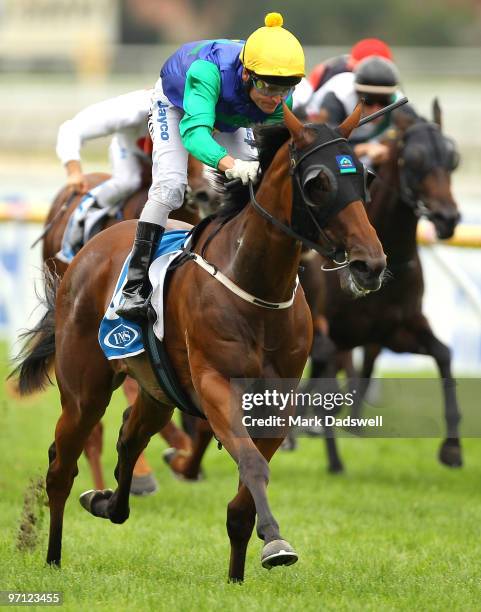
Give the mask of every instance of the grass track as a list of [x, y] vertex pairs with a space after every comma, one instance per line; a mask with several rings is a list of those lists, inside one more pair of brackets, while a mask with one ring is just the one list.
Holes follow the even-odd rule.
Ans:
[[[44, 568], [48, 519], [47, 512], [40, 529], [40, 546], [32, 553], [18, 553], [15, 544], [24, 492], [30, 477], [46, 473], [48, 449], [59, 410], [57, 390], [53, 389], [46, 394], [19, 403], [3, 392], [0, 398], [0, 590], [63, 591], [66, 610], [264, 610], [271, 607], [293, 610], [405, 610], [479, 609], [481, 598], [481, 441], [472, 438], [464, 443], [466, 468], [452, 471], [436, 463], [438, 440], [342, 439], [339, 445], [348, 470], [342, 476], [329, 476], [325, 471], [324, 449], [319, 441], [302, 439], [297, 454], [279, 453], [273, 460], [269, 491], [271, 506], [284, 534], [301, 556], [298, 565], [266, 571], [259, 564], [261, 542], [254, 537], [249, 548], [245, 583], [240, 586], [225, 583], [229, 549], [225, 526], [225, 509], [236, 488], [236, 468], [225, 452], [210, 448], [205, 465], [208, 478], [205, 482], [192, 486], [174, 481], [161, 461], [162, 442], [154, 438], [147, 453], [161, 484], [156, 497], [132, 500], [130, 521], [120, 527], [87, 515], [77, 502], [79, 493], [92, 486], [84, 458], [65, 512], [63, 569], [59, 571]], [[113, 485], [114, 450], [123, 402], [119, 394], [106, 415], [105, 465], [109, 483]]]

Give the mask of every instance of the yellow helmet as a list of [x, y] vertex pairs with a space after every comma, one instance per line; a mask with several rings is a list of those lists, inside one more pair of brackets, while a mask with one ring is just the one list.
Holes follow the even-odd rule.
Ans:
[[246, 41], [240, 55], [240, 59], [246, 69], [258, 75], [278, 77], [301, 77], [305, 75], [305, 61], [303, 49], [296, 37], [283, 27], [283, 16], [278, 13], [268, 13], [265, 18], [265, 26], [259, 28], [250, 35]]

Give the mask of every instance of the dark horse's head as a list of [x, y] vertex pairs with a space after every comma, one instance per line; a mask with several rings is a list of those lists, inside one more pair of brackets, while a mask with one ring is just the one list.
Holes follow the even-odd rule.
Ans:
[[441, 132], [441, 111], [438, 101], [434, 99], [433, 108], [434, 122], [429, 122], [419, 117], [410, 107], [399, 109], [393, 113], [394, 123], [399, 134], [398, 143], [398, 160], [401, 197], [404, 202], [413, 208], [418, 216], [426, 216], [435, 226], [438, 238], [447, 239], [451, 237], [460, 218], [459, 212], [451, 191], [450, 176], [459, 164], [460, 158], [454, 141]]

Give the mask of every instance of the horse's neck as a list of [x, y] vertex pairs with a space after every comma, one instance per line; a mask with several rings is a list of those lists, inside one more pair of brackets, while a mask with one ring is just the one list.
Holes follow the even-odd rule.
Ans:
[[416, 233], [418, 219], [411, 208], [401, 198], [401, 190], [397, 152], [393, 144], [390, 160], [379, 170], [379, 188], [372, 202], [372, 211], [369, 216], [378, 234], [379, 238], [388, 257], [388, 264], [406, 263], [412, 260], [416, 255], [417, 251]]
[[[230, 266], [230, 273], [237, 284], [245, 290], [262, 299], [275, 302], [287, 301], [292, 295], [300, 259], [300, 245], [277, 229], [257, 212], [249, 204], [240, 216], [236, 218], [236, 236], [235, 252]], [[271, 186], [274, 184], [285, 185], [285, 181], [281, 177], [281, 172], [265, 176], [256, 196], [257, 201], [272, 215], [283, 222], [289, 224], [291, 204], [288, 197], [281, 197], [281, 189]]]

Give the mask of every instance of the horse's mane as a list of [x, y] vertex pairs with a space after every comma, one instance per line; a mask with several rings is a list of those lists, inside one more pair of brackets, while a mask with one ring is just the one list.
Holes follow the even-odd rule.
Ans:
[[[267, 125], [259, 125], [254, 128], [254, 136], [255, 144], [258, 149], [258, 158], [262, 175], [267, 170], [281, 146], [287, 141], [290, 135], [287, 127], [283, 124], [277, 124]], [[215, 216], [224, 221], [233, 217], [243, 210], [249, 201], [249, 190], [248, 186], [240, 185], [234, 188], [226, 189], [224, 184], [229, 181], [222, 172], [216, 171], [214, 177], [214, 187], [219, 192], [222, 202]]]

